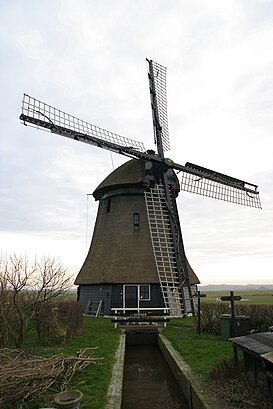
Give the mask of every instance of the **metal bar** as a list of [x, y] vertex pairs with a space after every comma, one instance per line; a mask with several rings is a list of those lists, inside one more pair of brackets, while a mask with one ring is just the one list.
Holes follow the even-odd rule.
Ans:
[[194, 164], [187, 162], [185, 165], [185, 167], [189, 168], [196, 171], [200, 172], [200, 176], [203, 175], [203, 177], [210, 178], [211, 180], [215, 180], [223, 184], [226, 184], [236, 186], [237, 188], [241, 188], [245, 189], [248, 188], [247, 184], [248, 185], [250, 190], [257, 190], [258, 186], [241, 180], [221, 173]]
[[205, 168], [201, 168], [205, 171], [200, 170], [198, 166], [192, 167], [188, 166], [187, 167], [188, 163], [184, 166], [173, 162], [167, 159], [165, 161], [167, 166], [171, 167], [173, 169], [193, 175], [198, 177], [194, 180], [197, 182], [202, 179], [206, 179], [217, 182], [217, 183], [226, 185], [249, 192], [250, 193], [256, 194], [260, 193], [257, 190], [258, 186], [254, 184], [245, 181], [214, 171]]

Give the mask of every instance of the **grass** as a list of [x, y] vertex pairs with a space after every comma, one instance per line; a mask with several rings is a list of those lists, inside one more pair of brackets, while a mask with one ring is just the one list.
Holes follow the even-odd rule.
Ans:
[[[235, 295], [239, 295], [243, 298], [242, 299], [241, 301], [236, 301], [236, 303], [245, 304], [273, 304], [273, 290], [267, 290], [269, 289], [265, 290], [239, 290], [235, 292]], [[202, 299], [202, 302], [212, 302], [214, 303], [221, 302], [219, 299], [221, 296], [230, 295], [230, 291], [213, 291], [209, 292], [206, 292], [206, 297]]]
[[[81, 405], [82, 409], [86, 408], [99, 409], [103, 408], [105, 404], [107, 391], [111, 377], [113, 364], [118, 343], [119, 335], [118, 331], [114, 329], [110, 319], [104, 318], [94, 318], [84, 317], [84, 325], [81, 334], [62, 346], [53, 346], [45, 348], [35, 345], [33, 345], [31, 352], [36, 355], [48, 357], [54, 355], [62, 353], [66, 355], [76, 355], [77, 351], [89, 347], [97, 347], [96, 356], [104, 358], [102, 364], [96, 365], [91, 365], [82, 372], [77, 374], [73, 377], [71, 388], [80, 390], [84, 395]], [[49, 407], [52, 400], [52, 396], [48, 396], [29, 404], [28, 409], [37, 409], [37, 407], [42, 407], [46, 405]]]
[[[73, 379], [73, 388], [81, 390], [85, 394], [81, 404], [81, 408], [102, 409], [105, 405], [106, 394], [111, 377], [112, 368], [118, 343], [118, 331], [114, 329], [110, 319], [104, 318], [93, 318], [85, 317], [83, 330], [80, 335], [74, 338], [69, 342], [62, 346], [41, 347], [36, 344], [31, 344], [31, 353], [38, 355], [47, 357], [62, 353], [66, 355], [74, 355], [81, 349], [88, 347], [98, 347], [96, 356], [104, 358], [103, 364], [95, 366], [90, 366], [81, 373], [76, 374]], [[210, 380], [210, 372], [217, 364], [225, 359], [232, 357], [232, 347], [230, 342], [222, 340], [220, 337], [204, 334], [200, 336], [194, 333], [192, 329], [193, 318], [185, 318], [181, 319], [172, 319], [170, 323], [164, 330], [164, 335], [170, 340], [174, 347], [181, 355], [194, 371], [208, 381]], [[50, 406], [52, 399], [52, 395], [44, 399], [35, 402], [29, 405], [27, 409], [35, 409], [44, 405]]]
[[[110, 379], [119, 337], [119, 331], [115, 330], [110, 319], [104, 318], [96, 318], [84, 317], [84, 324], [82, 332], [76, 337], [64, 345], [45, 347], [41, 347], [36, 343], [34, 338], [30, 339], [27, 348], [32, 354], [48, 357], [62, 353], [66, 355], [74, 355], [81, 349], [89, 347], [97, 347], [96, 356], [104, 358], [103, 364], [95, 366], [90, 366], [81, 373], [75, 375], [70, 388], [78, 389], [82, 391], [84, 395], [80, 408], [102, 409], [105, 405], [107, 391]], [[218, 336], [211, 335], [203, 333], [199, 335], [194, 332], [192, 328], [194, 318], [190, 317], [189, 318], [171, 319], [170, 323], [164, 330], [164, 334], [196, 374], [198, 374], [211, 385], [213, 385], [211, 374], [215, 367], [219, 365], [225, 360], [227, 361], [233, 357], [233, 352], [231, 343], [222, 339]], [[27, 409], [36, 409], [39, 407], [51, 407], [53, 393], [50, 397], [45, 397], [27, 406]]]
[[[208, 387], [218, 398], [224, 402], [223, 407], [235, 409], [248, 409], [252, 407], [258, 409], [268, 409], [273, 408], [272, 402], [267, 399], [265, 395], [265, 382], [261, 389], [253, 388], [253, 385], [246, 380], [246, 377], [242, 370], [234, 365], [233, 356], [233, 352], [231, 342], [223, 340], [220, 337], [203, 333], [199, 335], [193, 332], [192, 326], [193, 322], [193, 318], [181, 318], [179, 319], [172, 319], [169, 325], [164, 330], [164, 334], [195, 373], [200, 375], [202, 380], [204, 380]], [[242, 359], [241, 351], [239, 349], [239, 358]]]
[[192, 326], [193, 322], [193, 318], [185, 318], [181, 319], [172, 319], [170, 324], [164, 329], [164, 334], [183, 358], [196, 373], [204, 377], [205, 380], [210, 381], [210, 373], [215, 366], [225, 359], [229, 359], [233, 356], [233, 352], [231, 343], [213, 335], [203, 334], [199, 335], [193, 332]]

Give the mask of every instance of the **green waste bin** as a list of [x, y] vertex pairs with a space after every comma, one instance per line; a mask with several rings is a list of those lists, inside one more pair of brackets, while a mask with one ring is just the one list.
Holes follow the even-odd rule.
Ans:
[[[236, 315], [235, 318], [235, 332], [234, 336], [243, 336], [248, 334], [250, 330], [250, 317], [248, 316], [242, 316]], [[221, 330], [221, 337], [226, 340], [232, 337], [232, 319], [231, 314], [224, 314], [220, 316]]]
[[226, 340], [230, 338], [232, 334], [232, 321], [231, 314], [222, 314], [220, 317], [221, 334], [221, 338]]

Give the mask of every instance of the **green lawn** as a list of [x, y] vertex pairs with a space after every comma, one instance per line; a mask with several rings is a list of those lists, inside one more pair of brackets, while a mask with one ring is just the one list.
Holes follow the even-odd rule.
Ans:
[[194, 318], [183, 318], [181, 319], [172, 319], [169, 325], [164, 329], [163, 333], [171, 342], [173, 346], [180, 354], [196, 374], [200, 375], [202, 380], [206, 382], [209, 390], [213, 392], [218, 398], [224, 402], [224, 407], [228, 407], [234, 409], [247, 409], [251, 408], [262, 409], [273, 409], [273, 402], [267, 399], [265, 394], [266, 384], [262, 383], [261, 388], [254, 388], [251, 382], [249, 383], [245, 375], [241, 370], [242, 364], [242, 356], [241, 351], [238, 351], [239, 359], [241, 363], [238, 368], [234, 365], [233, 356], [233, 351], [231, 342], [223, 340], [217, 336], [202, 333], [200, 336], [194, 333], [192, 329], [192, 323]]
[[[92, 347], [97, 347], [96, 356], [104, 358], [102, 364], [95, 366], [91, 365], [81, 373], [75, 375], [70, 388], [78, 389], [82, 391], [84, 396], [81, 406], [82, 409], [102, 409], [105, 405], [106, 394], [111, 377], [115, 354], [118, 345], [119, 333], [114, 327], [110, 319], [104, 318], [96, 318], [84, 317], [84, 324], [83, 329], [80, 335], [74, 338], [64, 346], [45, 347], [41, 347], [36, 344], [32, 344], [30, 349], [32, 354], [44, 356], [50, 356], [62, 353], [66, 355], [74, 355], [81, 349]], [[231, 343], [216, 336], [205, 334], [198, 335], [193, 331], [192, 326], [194, 318], [188, 318], [172, 319], [166, 328], [164, 328], [163, 333], [169, 340], [182, 357], [197, 374], [201, 375], [203, 379], [211, 383], [213, 382], [210, 376], [211, 371], [220, 363], [224, 360], [228, 360], [233, 357], [233, 352]], [[39, 407], [51, 407], [53, 393], [51, 399], [47, 399], [43, 396], [40, 400], [28, 406], [27, 409], [36, 409]]]
[[212, 369], [220, 362], [233, 356], [233, 352], [231, 343], [213, 335], [203, 334], [199, 335], [193, 332], [192, 326], [193, 318], [183, 318], [181, 319], [172, 319], [170, 324], [164, 329], [163, 333], [169, 340], [173, 346], [180, 354], [183, 358], [195, 372], [203, 376], [207, 380], [209, 380], [209, 375]]
[[[241, 301], [236, 301], [236, 303], [245, 304], [272, 304], [273, 306], [273, 290], [247, 290], [239, 291], [239, 290], [234, 292], [235, 295], [239, 295], [243, 298], [242, 299]], [[206, 297], [202, 298], [202, 302], [221, 302], [219, 299], [221, 296], [230, 295], [230, 291], [213, 291], [209, 292], [206, 292]]]
[[[119, 335], [118, 330], [115, 329], [110, 319], [104, 318], [96, 318], [84, 317], [84, 326], [80, 335], [74, 338], [69, 342], [63, 346], [58, 346], [45, 348], [34, 346], [31, 352], [41, 356], [49, 356], [61, 353], [68, 355], [75, 355], [81, 349], [89, 347], [97, 347], [96, 356], [104, 358], [102, 363], [96, 366], [92, 365], [88, 367], [81, 373], [76, 374], [73, 378], [71, 386], [83, 392], [84, 396], [81, 404], [81, 408], [103, 409], [104, 408], [106, 395], [112, 372], [112, 368], [114, 361], [118, 343]], [[39, 407], [46, 407], [45, 404], [50, 405], [50, 399], [44, 400], [44, 396], [42, 399], [30, 405], [28, 409], [36, 409]]]
[[[32, 345], [31, 352], [36, 355], [45, 356], [55, 355], [61, 353], [68, 355], [74, 355], [81, 349], [89, 347], [97, 347], [96, 356], [104, 358], [102, 364], [95, 366], [91, 365], [81, 373], [75, 375], [70, 386], [79, 389], [85, 394], [80, 408], [102, 409], [104, 407], [107, 390], [111, 377], [112, 368], [118, 343], [119, 332], [114, 327], [110, 320], [106, 318], [93, 318], [85, 317], [83, 330], [80, 335], [74, 338], [64, 346], [41, 347], [36, 345]], [[204, 379], [209, 380], [209, 374], [213, 367], [224, 359], [232, 357], [232, 350], [231, 343], [223, 340], [219, 337], [204, 334], [198, 335], [193, 332], [192, 327], [193, 318], [184, 318], [180, 319], [172, 319], [169, 325], [165, 328], [163, 333], [171, 342], [175, 348], [196, 373], [202, 375]], [[28, 406], [28, 409], [37, 409], [37, 407], [50, 406], [50, 398], [44, 400], [44, 396], [42, 399]]]

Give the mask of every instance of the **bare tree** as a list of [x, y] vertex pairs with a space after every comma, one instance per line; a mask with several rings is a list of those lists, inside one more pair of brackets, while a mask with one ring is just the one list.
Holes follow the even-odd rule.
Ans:
[[46, 301], [54, 299], [71, 288], [72, 284], [72, 277], [67, 275], [66, 271], [60, 262], [58, 262], [55, 258], [43, 257], [41, 260], [35, 261], [36, 273], [35, 271], [34, 279], [32, 282], [32, 288], [35, 292], [36, 298], [36, 302], [42, 301]]
[[0, 341], [3, 346], [9, 346], [14, 345], [19, 349], [22, 345], [30, 322], [35, 322], [36, 327], [41, 315], [41, 310], [38, 306], [57, 298], [61, 294], [68, 290], [72, 284], [72, 278], [67, 276], [66, 271], [62, 265], [56, 259], [48, 257], [44, 257], [40, 260], [36, 259], [31, 264], [26, 256], [21, 256], [12, 255], [0, 257], [0, 322], [1, 326], [0, 333]]

